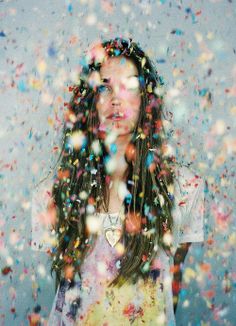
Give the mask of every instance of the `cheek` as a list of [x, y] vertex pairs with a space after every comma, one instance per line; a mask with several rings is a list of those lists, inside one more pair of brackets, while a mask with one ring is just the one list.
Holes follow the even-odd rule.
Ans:
[[139, 115], [141, 104], [141, 98], [137, 97], [138, 98], [129, 99], [131, 100], [127, 101], [127, 107], [130, 112], [133, 115], [131, 116], [135, 116], [135, 117]]
[[106, 102], [102, 99], [98, 99], [96, 102], [96, 109], [98, 113], [99, 116], [103, 116], [104, 114], [107, 110], [107, 106]]

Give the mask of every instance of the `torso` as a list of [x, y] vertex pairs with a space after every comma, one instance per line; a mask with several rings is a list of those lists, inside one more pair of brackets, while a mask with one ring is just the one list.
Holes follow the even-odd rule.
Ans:
[[[161, 318], [165, 309], [165, 301], [164, 299], [162, 274], [157, 274], [155, 280], [151, 278], [147, 281], [140, 280], [137, 284], [133, 284], [125, 283], [121, 288], [115, 287], [108, 287], [108, 285], [118, 273], [117, 262], [120, 258], [115, 246], [113, 249], [106, 241], [104, 234], [100, 234], [98, 238], [95, 246], [93, 250], [85, 261], [81, 271], [82, 283], [81, 295], [82, 299], [82, 305], [77, 319], [78, 325], [109, 325], [120, 325], [124, 326], [133, 325], [158, 325], [158, 319]], [[165, 325], [160, 323], [159, 325]]]

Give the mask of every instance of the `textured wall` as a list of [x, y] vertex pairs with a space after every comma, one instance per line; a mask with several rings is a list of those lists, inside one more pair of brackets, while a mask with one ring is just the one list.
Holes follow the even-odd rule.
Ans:
[[167, 89], [166, 106], [174, 115], [169, 132], [178, 160], [192, 163], [192, 167], [207, 180], [209, 189], [206, 193], [206, 244], [192, 246], [186, 260], [183, 288], [177, 313], [178, 325], [235, 325], [236, 283], [236, 227], [234, 211], [235, 207], [235, 164], [236, 140], [234, 127], [236, 118], [236, 66], [235, 62], [236, 52], [236, 3], [232, 0], [173, 1], [157, 0], [110, 1], [106, 0], [91, 1], [68, 1], [2, 0], [0, 4], [1, 25], [0, 30], [1, 122], [0, 135], [1, 149], [0, 170], [1, 195], [0, 236], [0, 325], [27, 325], [27, 316], [35, 309], [46, 319], [53, 300], [54, 282], [50, 274], [50, 263], [46, 253], [33, 251], [30, 246], [32, 224], [32, 199], [35, 194], [35, 186], [45, 177], [57, 159], [60, 142], [64, 103], [69, 100], [68, 86], [76, 79], [80, 56], [90, 43], [100, 37], [104, 39], [116, 36], [132, 37], [147, 51], [165, 80]]

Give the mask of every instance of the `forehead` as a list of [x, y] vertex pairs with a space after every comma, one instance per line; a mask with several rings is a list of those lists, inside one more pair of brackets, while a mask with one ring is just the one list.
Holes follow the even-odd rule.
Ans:
[[137, 67], [134, 62], [130, 59], [123, 56], [118, 56], [120, 57], [109, 57], [102, 65], [100, 69], [100, 75], [103, 77], [109, 77], [116, 76], [120, 74], [124, 77], [125, 76], [138, 74], [138, 70]]

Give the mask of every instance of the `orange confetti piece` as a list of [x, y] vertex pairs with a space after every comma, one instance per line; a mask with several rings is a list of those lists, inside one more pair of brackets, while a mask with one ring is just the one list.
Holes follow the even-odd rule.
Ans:
[[209, 273], [211, 269], [211, 265], [210, 264], [202, 263], [200, 266], [201, 270], [208, 273], [208, 271]]

